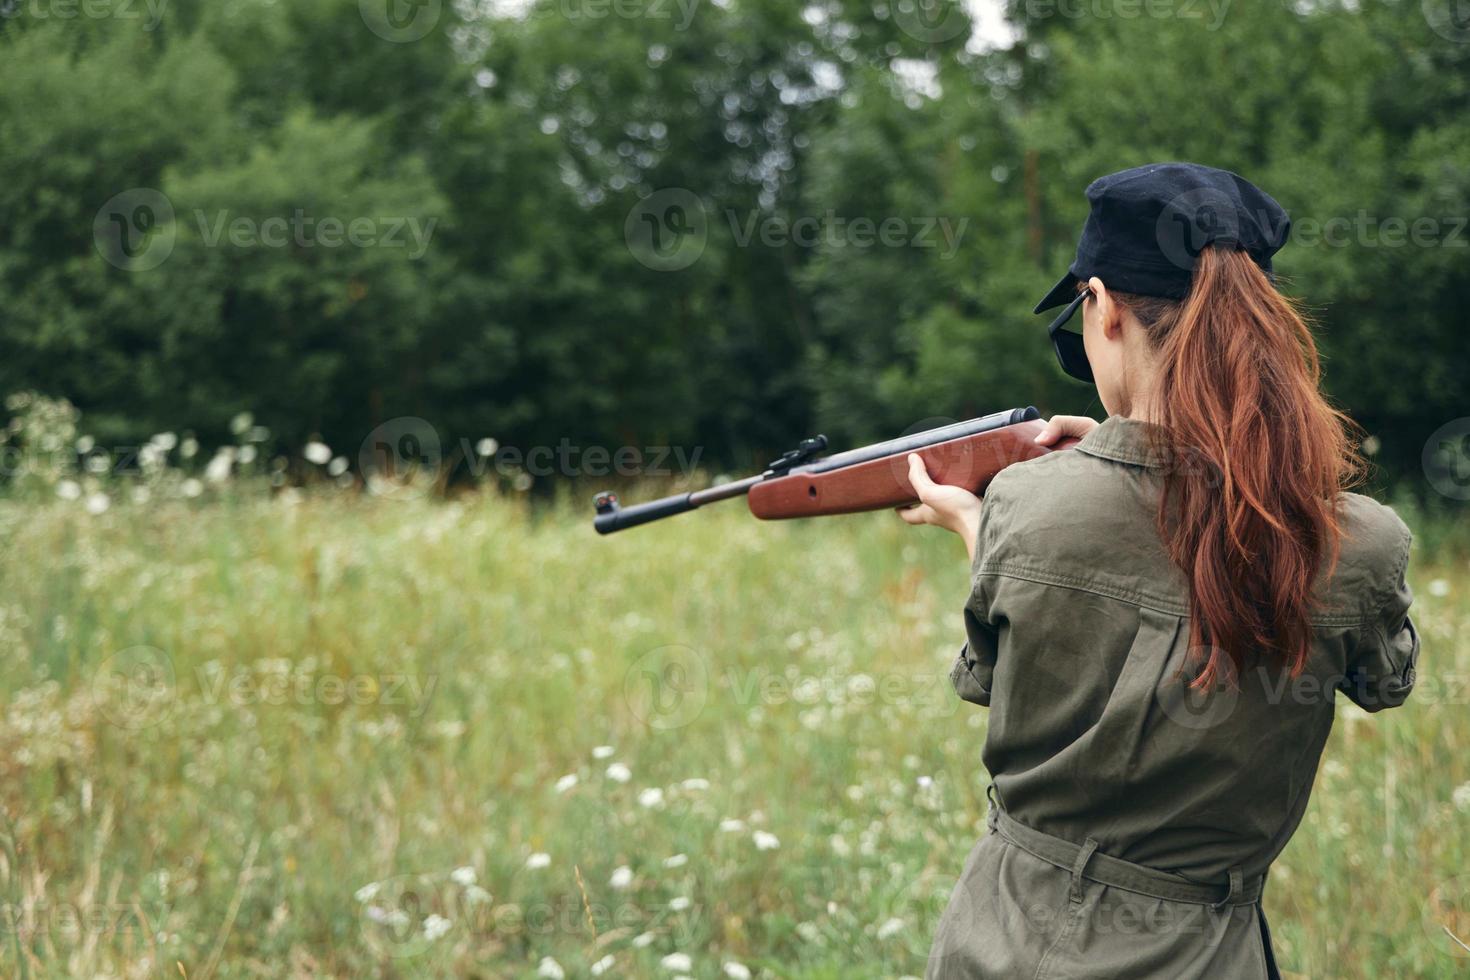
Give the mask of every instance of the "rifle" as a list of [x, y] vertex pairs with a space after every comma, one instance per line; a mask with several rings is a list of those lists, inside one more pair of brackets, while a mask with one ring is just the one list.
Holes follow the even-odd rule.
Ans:
[[1075, 445], [1076, 439], [1062, 440], [1050, 448], [1037, 445], [1033, 440], [1045, 427], [1035, 407], [1001, 412], [818, 458], [829, 446], [824, 435], [809, 438], [768, 465], [762, 473], [744, 479], [623, 508], [614, 492], [596, 494], [594, 528], [603, 535], [688, 511], [709, 503], [746, 494], [752, 515], [765, 520], [860, 512], [901, 506], [917, 500], [908, 478], [907, 454], [918, 452], [934, 482], [961, 486], [979, 495], [1003, 467]]

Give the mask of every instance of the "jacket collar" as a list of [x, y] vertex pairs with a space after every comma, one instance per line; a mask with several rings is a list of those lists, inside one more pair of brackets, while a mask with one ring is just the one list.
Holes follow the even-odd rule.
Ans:
[[1165, 468], [1168, 464], [1168, 456], [1153, 444], [1150, 434], [1155, 428], [1153, 424], [1118, 416], [1111, 416], [1086, 435], [1075, 448], [1097, 457], [1149, 468]]

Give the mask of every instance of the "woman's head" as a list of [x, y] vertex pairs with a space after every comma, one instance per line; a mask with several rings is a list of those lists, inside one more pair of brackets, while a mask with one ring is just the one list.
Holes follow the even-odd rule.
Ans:
[[1335, 560], [1339, 536], [1335, 497], [1359, 472], [1360, 462], [1350, 438], [1351, 422], [1330, 406], [1320, 391], [1320, 367], [1314, 339], [1302, 315], [1246, 253], [1223, 245], [1200, 250], [1187, 296], [1179, 300], [1117, 292], [1096, 276], [1078, 287], [1092, 294], [1082, 303], [1083, 339], [1099, 393], [1108, 411], [1156, 422], [1153, 432], [1172, 460], [1158, 521], [1168, 552], [1190, 582], [1191, 643], [1208, 660], [1200, 684], [1231, 678], [1251, 654], [1263, 653], [1299, 672], [1310, 649], [1313, 590], [1320, 569]]

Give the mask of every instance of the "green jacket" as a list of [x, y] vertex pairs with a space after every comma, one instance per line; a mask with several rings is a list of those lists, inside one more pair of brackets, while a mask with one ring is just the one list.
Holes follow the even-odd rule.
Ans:
[[[1411, 534], [1390, 509], [1358, 494], [1342, 494], [1339, 512], [1345, 532], [1337, 565], [1319, 579], [1314, 648], [1306, 670], [1294, 679], [1274, 667], [1247, 667], [1237, 687], [1196, 696], [1190, 690], [1186, 582], [1164, 553], [1154, 522], [1166, 463], [1149, 448], [1146, 424], [1114, 417], [1096, 428], [1076, 448], [1005, 469], [987, 491], [965, 619], [967, 641], [950, 678], [962, 699], [991, 707], [983, 760], [993, 780], [993, 796], [1008, 823], [978, 844], [938, 935], [929, 976], [1267, 976], [1273, 968], [1258, 897], [1263, 876], [1301, 821], [1340, 692], [1371, 712], [1402, 703], [1412, 688], [1419, 640], [1407, 613], [1412, 598], [1404, 579]], [[1195, 907], [1206, 910], [1202, 922], [1139, 934], [1115, 928], [1119, 908], [1137, 900], [1174, 921]], [[1224, 907], [1140, 895], [1120, 886], [1151, 872], [1160, 894], [1196, 898], [1199, 885], [1233, 896]], [[1083, 843], [1121, 874], [1111, 886], [1071, 871]], [[1044, 930], [1014, 912], [1055, 901]]]

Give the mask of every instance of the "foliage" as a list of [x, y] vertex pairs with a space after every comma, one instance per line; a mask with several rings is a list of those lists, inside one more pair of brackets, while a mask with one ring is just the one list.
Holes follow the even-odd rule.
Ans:
[[[193, 427], [206, 443], [228, 443], [228, 419], [252, 410], [290, 446], [315, 438], [353, 446], [385, 418], [424, 416], [451, 440], [495, 435], [504, 445], [681, 443], [743, 468], [817, 427], [844, 441], [885, 436], [935, 417], [961, 417], [1015, 404], [1096, 413], [1092, 391], [1060, 378], [1030, 306], [1068, 263], [1090, 178], [1151, 159], [1188, 158], [1240, 170], [1273, 192], [1297, 218], [1299, 234], [1279, 262], [1286, 283], [1318, 316], [1331, 391], [1376, 438], [1388, 476], [1412, 475], [1428, 433], [1466, 411], [1470, 348], [1462, 339], [1470, 129], [1463, 113], [1470, 48], [1433, 4], [1009, 4], [1008, 38], [968, 43], [967, 15], [956, 3], [536, 0], [515, 15], [477, 4], [398, 5], [435, 14], [425, 30], [398, 36], [370, 2], [72, 3], [9, 4], [0, 20], [0, 214], [1, 391], [37, 390], [75, 402], [105, 441], [127, 443], [157, 431]], [[635, 240], [645, 197], [682, 187], [703, 223], [690, 265], [651, 268]], [[160, 265], [109, 261], [109, 216], [131, 216], [140, 192], [159, 192], [171, 207], [139, 240], [172, 245]], [[300, 215], [312, 221], [376, 222], [371, 242], [333, 246], [315, 231], [280, 243], [226, 233]], [[1383, 231], [1387, 221], [1433, 226], [1415, 242]], [[1354, 223], [1344, 239], [1299, 232], [1335, 219]], [[420, 229], [408, 245], [381, 240], [392, 224]], [[860, 226], [897, 228], [876, 243]]]

